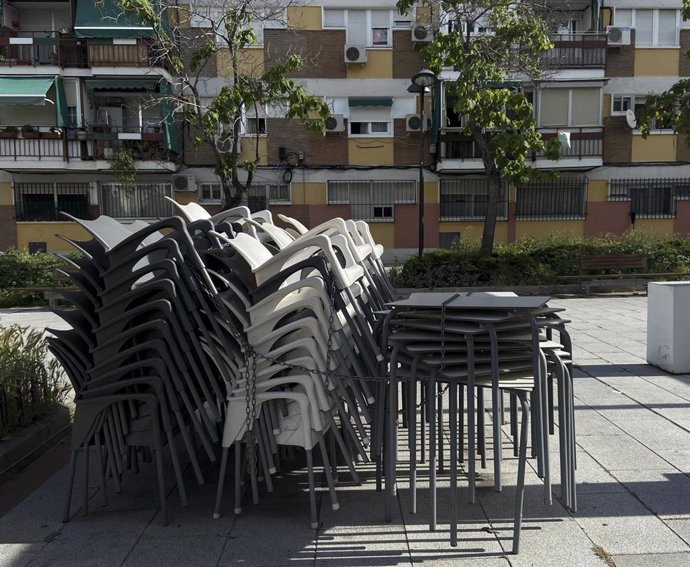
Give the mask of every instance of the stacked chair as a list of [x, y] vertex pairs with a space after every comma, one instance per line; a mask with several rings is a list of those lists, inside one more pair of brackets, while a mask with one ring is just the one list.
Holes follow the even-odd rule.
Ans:
[[[49, 346], [67, 370], [74, 387], [77, 406], [72, 444], [72, 463], [64, 519], [69, 519], [77, 457], [81, 453], [88, 487], [89, 455], [96, 455], [103, 502], [107, 477], [118, 491], [126, 470], [138, 471], [140, 459], [155, 459], [162, 516], [166, 523], [164, 453], [169, 455], [181, 502], [187, 504], [181, 461], [188, 460], [199, 483], [205, 482], [196, 445], [213, 462], [218, 444], [222, 449], [215, 516], [220, 514], [230, 448], [235, 447], [235, 512], [240, 513], [244, 482], [250, 486], [253, 501], [258, 501], [261, 478], [270, 492], [281, 461], [297, 446], [304, 448], [309, 476], [312, 525], [317, 522], [312, 450], [318, 447], [334, 508], [338, 507], [335, 485], [338, 461], [345, 463], [356, 482], [355, 460], [367, 460], [375, 397], [364, 377], [375, 374], [384, 358], [374, 337], [375, 315], [393, 296], [380, 261], [380, 250], [361, 227], [338, 219], [305, 234], [290, 233], [272, 224], [269, 212], [252, 216], [244, 207], [213, 217], [198, 214], [126, 225], [104, 216], [92, 221], [76, 219], [94, 238], [83, 243], [66, 239], [83, 256], [76, 260], [66, 256], [64, 272], [80, 290], [64, 295], [73, 307], [57, 311], [73, 328], [69, 331], [54, 331]], [[83, 510], [86, 514], [88, 495], [85, 488]]]
[[[381, 260], [383, 248], [375, 243], [366, 223], [335, 218], [309, 230], [297, 220], [278, 214], [282, 226], [277, 226], [270, 211], [252, 213], [244, 206], [211, 215], [194, 203], [176, 206], [178, 215], [149, 224], [141, 221], [125, 225], [105, 216], [92, 221], [76, 219], [93, 237], [87, 241], [65, 240], [80, 253], [78, 258], [66, 255], [63, 271], [79, 290], [63, 294], [72, 307], [57, 311], [73, 329], [53, 332], [48, 344], [72, 380], [76, 402], [69, 484], [63, 516], [68, 521], [78, 455], [82, 454], [84, 475], [83, 513], [87, 513], [89, 458], [95, 456], [104, 505], [108, 478], [117, 492], [129, 471], [138, 472], [141, 460], [155, 462], [162, 519], [167, 524], [165, 477], [168, 460], [182, 505], [187, 502], [182, 463], [188, 463], [199, 485], [205, 482], [201, 460], [213, 462], [220, 456], [214, 518], [222, 513], [228, 468], [234, 468], [234, 512], [240, 514], [245, 493], [258, 503], [262, 484], [269, 493], [287, 459], [303, 455], [307, 466], [311, 524], [318, 527], [313, 452], [321, 461], [332, 507], [337, 510], [338, 464], [346, 466], [354, 483], [359, 481], [356, 462], [376, 461], [378, 487], [386, 489], [385, 517], [391, 519], [398, 458], [398, 416], [409, 431], [411, 506], [415, 513], [417, 462], [428, 459], [432, 501], [430, 527], [436, 529], [436, 471], [449, 459], [452, 513], [451, 545], [457, 544], [457, 463], [467, 461], [471, 503], [475, 500], [475, 456], [486, 466], [485, 401], [490, 392], [495, 489], [501, 491], [502, 426], [508, 410], [515, 454], [519, 459], [513, 550], [518, 552], [528, 443], [544, 483], [545, 501], [551, 502], [549, 434], [554, 433], [554, 398], [558, 398], [562, 496], [566, 506], [576, 509], [570, 341], [563, 321], [544, 298], [521, 298], [511, 294], [420, 293], [398, 302]], [[449, 448], [444, 445], [443, 401], [449, 399]], [[464, 446], [465, 414], [467, 418], [467, 453]]]

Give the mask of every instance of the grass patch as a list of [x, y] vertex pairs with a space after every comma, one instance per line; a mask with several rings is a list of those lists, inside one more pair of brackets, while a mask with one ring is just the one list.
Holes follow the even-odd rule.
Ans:
[[595, 544], [593, 548], [594, 553], [602, 559], [608, 567], [616, 567], [615, 563], [612, 557], [604, 548], [600, 546]]

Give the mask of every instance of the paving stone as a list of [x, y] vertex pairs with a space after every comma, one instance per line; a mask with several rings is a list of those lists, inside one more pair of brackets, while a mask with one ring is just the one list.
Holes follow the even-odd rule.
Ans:
[[668, 464], [651, 450], [629, 436], [597, 436], [593, 435], [580, 437], [577, 443], [607, 470], [627, 470], [668, 469]]
[[659, 471], [655, 470], [619, 471], [614, 470], [610, 473], [654, 513], [663, 518], [683, 516], [690, 516], [690, 478], [676, 470]]
[[651, 566], [658, 567], [687, 567], [690, 563], [690, 552], [686, 553], [651, 554], [633, 555], [613, 555], [613, 561], [616, 567], [647, 567]]
[[[176, 533], [166, 537], [143, 536], [122, 565], [122, 567], [171, 567], [216, 565], [226, 544], [231, 545], [225, 536], [213, 535], [186, 534]], [[261, 549], [261, 542], [257, 542], [257, 548]]]

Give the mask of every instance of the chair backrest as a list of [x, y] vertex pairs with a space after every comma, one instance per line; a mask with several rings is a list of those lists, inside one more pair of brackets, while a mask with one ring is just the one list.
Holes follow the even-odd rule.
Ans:
[[171, 202], [175, 207], [187, 221], [192, 222], [205, 219], [210, 219], [211, 217], [210, 213], [197, 203], [193, 202], [184, 205], [165, 195], [164, 198]]

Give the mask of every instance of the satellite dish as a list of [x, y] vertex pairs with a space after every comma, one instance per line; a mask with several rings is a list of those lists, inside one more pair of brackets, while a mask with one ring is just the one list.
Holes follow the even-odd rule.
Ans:
[[632, 109], [628, 109], [625, 114], [626, 120], [629, 127], [633, 129], [637, 127], [637, 122], [636, 118], [635, 113]]

